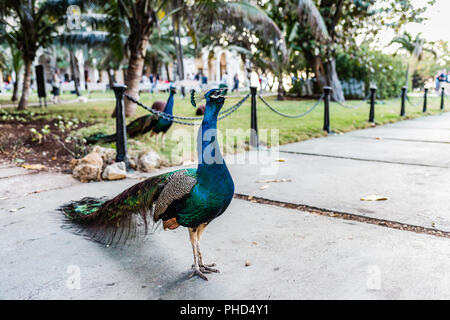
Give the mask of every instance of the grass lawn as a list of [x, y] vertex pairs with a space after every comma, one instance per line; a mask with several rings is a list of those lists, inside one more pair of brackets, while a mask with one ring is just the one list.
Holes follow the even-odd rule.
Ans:
[[[310, 113], [304, 117], [297, 119], [289, 119], [276, 114], [267, 108], [261, 101], [257, 99], [258, 126], [261, 144], [269, 146], [275, 142], [270, 139], [272, 129], [278, 130], [280, 144], [295, 142], [326, 135], [322, 129], [324, 108], [322, 102]], [[93, 102], [68, 104], [60, 105], [49, 105], [47, 110], [36, 107], [30, 107], [29, 111], [47, 111], [46, 118], [55, 118], [60, 116], [66, 119], [76, 118], [80, 120], [85, 120], [96, 124], [79, 130], [74, 134], [86, 136], [96, 132], [114, 133], [115, 129], [115, 119], [111, 117], [114, 106], [114, 101], [99, 101]], [[169, 161], [178, 162], [177, 158], [183, 148], [188, 149], [193, 153], [197, 127], [174, 124], [166, 135], [165, 148], [147, 135], [128, 141], [128, 150], [140, 152], [154, 150], [167, 157]], [[239, 151], [246, 147], [249, 137], [250, 119], [250, 98], [238, 110], [219, 122], [218, 127], [223, 136], [234, 135], [238, 136], [237, 140], [228, 138], [222, 144], [225, 148], [225, 153]], [[369, 106], [368, 102], [358, 109], [348, 109], [332, 102], [330, 106], [331, 129], [336, 132], [345, 132], [368, 127]], [[387, 100], [375, 105], [375, 119], [377, 123], [382, 124], [423, 116], [421, 101], [422, 97], [410, 97], [411, 102], [417, 106], [406, 103], [406, 117], [400, 117], [400, 99]], [[305, 100], [297, 101], [293, 100], [277, 101], [275, 96], [265, 98], [273, 107], [284, 113], [294, 115], [305, 111], [316, 101], [312, 100]], [[175, 98], [174, 114], [185, 116], [195, 116], [195, 109], [191, 106], [188, 96], [184, 99], [180, 97]], [[143, 92], [140, 101], [149, 106], [156, 100], [166, 101], [168, 95], [164, 93], [152, 94]], [[440, 97], [428, 96], [428, 114], [434, 114], [439, 113]], [[91, 98], [114, 98], [113, 92], [91, 94]], [[137, 111], [134, 117], [127, 119], [127, 123], [140, 116], [147, 114], [147, 110], [137, 107]], [[223, 110], [238, 102], [241, 98], [227, 98]], [[347, 105], [358, 105], [361, 101], [347, 101]], [[115, 147], [113, 143], [102, 146]], [[65, 94], [62, 98], [70, 100]], [[242, 129], [233, 131], [228, 129]], [[75, 94], [70, 97], [75, 98]]]
[[[82, 92], [82, 95], [91, 99], [114, 98], [113, 92]], [[11, 100], [12, 91], [10, 91], [6, 94], [0, 95], [0, 105], [17, 105], [20, 99], [20, 95], [18, 96], [18, 100], [14, 104]], [[63, 92], [60, 96], [61, 101], [69, 101], [77, 99], [77, 96], [68, 92]], [[28, 101], [30, 103], [38, 103], [39, 99], [36, 92], [34, 91], [30, 95]], [[51, 93], [46, 93], [48, 94], [47, 99], [47, 104], [51, 104], [51, 100], [52, 96]]]

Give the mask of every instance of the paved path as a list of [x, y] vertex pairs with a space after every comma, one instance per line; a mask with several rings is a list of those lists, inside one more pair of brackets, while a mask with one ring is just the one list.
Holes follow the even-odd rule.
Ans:
[[[158, 232], [139, 245], [133, 244], [125, 248], [107, 248], [74, 235], [61, 228], [60, 216], [53, 210], [63, 203], [86, 196], [112, 196], [139, 180], [80, 184], [69, 176], [35, 172], [15, 167], [0, 166], [0, 294], [0, 298], [41, 299], [127, 299], [316, 299], [376, 299], [450, 298], [450, 238], [390, 228], [373, 224], [324, 216], [273, 205], [235, 199], [226, 213], [207, 228], [203, 243], [205, 260], [216, 262], [223, 273], [210, 275], [208, 283], [198, 279], [186, 279], [192, 259], [187, 231], [181, 228], [171, 232]], [[450, 232], [450, 138], [450, 114], [446, 114], [407, 121], [395, 124], [283, 146], [279, 154], [260, 153], [261, 160], [267, 160], [267, 164], [232, 164], [228, 165], [235, 179], [237, 193], [272, 200], [343, 212], [351, 216], [383, 220]], [[388, 196], [388, 201], [366, 202], [359, 198], [373, 194]], [[80, 289], [72, 288], [66, 283], [80, 271]], [[284, 178], [292, 180], [284, 182], [258, 182]], [[282, 157], [284, 162], [273, 161]]]

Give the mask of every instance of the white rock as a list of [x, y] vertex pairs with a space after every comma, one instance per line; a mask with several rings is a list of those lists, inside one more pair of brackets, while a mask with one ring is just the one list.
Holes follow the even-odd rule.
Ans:
[[161, 165], [162, 158], [159, 154], [153, 151], [144, 154], [140, 157], [139, 162], [139, 169], [146, 172], [151, 172], [153, 171]]
[[71, 161], [72, 173], [73, 177], [80, 180], [82, 182], [88, 182], [92, 180], [96, 181], [100, 181], [102, 165], [103, 165], [103, 161], [100, 155], [96, 152], [92, 152], [87, 155], [81, 159], [74, 159]]
[[84, 96], [81, 96], [77, 98], [78, 102], [86, 103], [88, 102], [88, 98]]
[[106, 148], [99, 146], [95, 146], [92, 151], [97, 153], [101, 156], [103, 161], [106, 162], [110, 161], [115, 159], [116, 155], [116, 151], [114, 149], [110, 148]]
[[127, 176], [126, 167], [125, 162], [118, 162], [107, 166], [104, 170], [102, 174], [102, 179], [107, 180], [116, 180], [125, 179]]

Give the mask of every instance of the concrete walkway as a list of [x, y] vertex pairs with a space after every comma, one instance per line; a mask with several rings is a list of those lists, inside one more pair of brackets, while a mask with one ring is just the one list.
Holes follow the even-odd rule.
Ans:
[[[16, 167], [0, 166], [0, 299], [306, 299], [450, 299], [450, 239], [446, 236], [450, 230], [450, 113], [440, 115], [283, 146], [277, 155], [260, 152], [259, 156], [266, 164], [231, 164], [231, 156], [228, 163], [236, 184], [236, 193], [292, 204], [337, 211], [356, 217], [364, 217], [441, 231], [444, 237], [395, 229], [374, 224], [319, 215], [258, 202], [256, 198], [246, 201], [235, 198], [226, 213], [207, 227], [202, 245], [206, 262], [216, 262], [222, 273], [210, 275], [208, 283], [198, 278], [187, 279], [192, 257], [187, 231], [182, 228], [149, 236], [146, 241], [123, 248], [107, 248], [72, 234], [61, 227], [61, 219], [55, 208], [68, 201], [88, 196], [112, 196], [137, 182], [138, 178], [114, 182], [80, 184], [69, 176], [35, 172]], [[360, 201], [361, 197], [375, 194], [388, 197], [386, 201]], [[267, 164], [277, 166], [269, 175]]]

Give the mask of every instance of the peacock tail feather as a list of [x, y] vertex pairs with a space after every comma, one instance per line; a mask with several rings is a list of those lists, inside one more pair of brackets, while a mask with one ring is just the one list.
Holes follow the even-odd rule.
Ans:
[[[150, 114], [145, 116], [140, 117], [134, 120], [126, 126], [127, 135], [129, 138], [133, 138], [137, 136], [145, 133], [151, 130], [151, 124], [155, 117], [153, 114]], [[86, 140], [88, 144], [94, 144], [100, 142], [111, 142], [116, 141], [116, 134], [107, 135], [99, 132], [94, 134], [87, 137]]]
[[110, 142], [115, 141], [116, 137], [116, 135], [114, 134], [109, 135], [99, 132], [97, 132], [85, 138], [87, 143], [90, 144], [94, 144], [100, 142]]
[[171, 180], [171, 177], [175, 175], [190, 177], [195, 174], [195, 169], [182, 169], [149, 178], [129, 188], [110, 200], [103, 198], [84, 198], [78, 201], [73, 201], [60, 207], [59, 210], [63, 212], [71, 226], [75, 227], [74, 232], [104, 244], [111, 245], [123, 244], [128, 240], [135, 239], [139, 239], [143, 236], [148, 234], [149, 225], [153, 226], [159, 219], [168, 217], [160, 215], [155, 216], [155, 209], [161, 201], [159, 197], [161, 193]]

